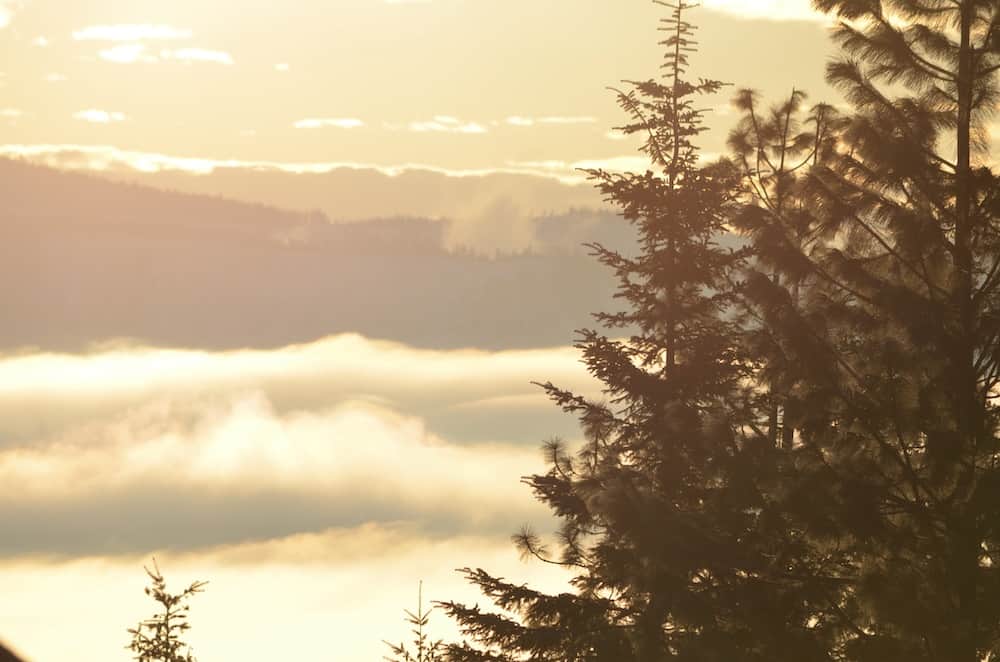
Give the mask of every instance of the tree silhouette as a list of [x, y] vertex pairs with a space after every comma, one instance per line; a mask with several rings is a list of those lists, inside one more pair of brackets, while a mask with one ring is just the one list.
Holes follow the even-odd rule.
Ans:
[[0, 644], [0, 662], [22, 662], [22, 660], [6, 647], [2, 644]]
[[[775, 270], [750, 272], [745, 291], [782, 356], [769, 370], [798, 404], [792, 416], [797, 433], [789, 458], [794, 469], [781, 476], [781, 509], [788, 528], [799, 532], [812, 555], [823, 548], [838, 560], [826, 592], [833, 609], [813, 614], [812, 621], [838, 631], [828, 645], [829, 657], [854, 660], [981, 660], [1000, 652], [1000, 587], [995, 572], [999, 493], [996, 394], [998, 363], [1000, 238], [997, 233], [999, 181], [986, 164], [985, 122], [1000, 98], [995, 75], [1000, 67], [1000, 6], [993, 0], [815, 0], [814, 5], [842, 19], [834, 34], [846, 56], [828, 66], [828, 80], [844, 92], [854, 111], [829, 151], [788, 182], [798, 205], [780, 210], [759, 194], [741, 216], [756, 228], [755, 256]], [[736, 135], [736, 156], [760, 151]], [[825, 571], [814, 565], [809, 577], [814, 586]]]
[[584, 330], [578, 343], [590, 372], [603, 382], [607, 403], [592, 402], [547, 383], [543, 387], [560, 406], [579, 417], [588, 441], [575, 457], [557, 440], [546, 445], [550, 471], [524, 480], [561, 520], [556, 553], [528, 529], [515, 538], [524, 554], [571, 569], [574, 592], [552, 596], [496, 578], [480, 568], [464, 572], [501, 611], [493, 613], [453, 602], [442, 605], [459, 623], [468, 640], [449, 649], [453, 660], [635, 660], [688, 659], [801, 660], [822, 659], [827, 628], [803, 628], [815, 610], [805, 582], [791, 581], [774, 571], [797, 572], [796, 561], [785, 561], [798, 542], [773, 519], [766, 491], [782, 457], [761, 426], [760, 398], [752, 382], [758, 370], [744, 348], [739, 279], [748, 251], [727, 246], [728, 221], [737, 213], [741, 182], [739, 170], [724, 162], [702, 166], [693, 140], [702, 130], [698, 96], [722, 89], [718, 81], [687, 82], [688, 55], [696, 48], [686, 2], [678, 2], [664, 22], [666, 56], [663, 79], [631, 82], [617, 96], [630, 121], [620, 131], [645, 136], [643, 150], [653, 166], [645, 173], [620, 175], [594, 169], [590, 174], [609, 201], [617, 206], [639, 234], [639, 255], [632, 257], [593, 244], [594, 255], [616, 272], [627, 311], [596, 316], [609, 331], [633, 331], [627, 340], [617, 340], [597, 331]]
[[160, 611], [152, 617], [142, 621], [133, 628], [127, 629], [132, 638], [127, 648], [135, 654], [134, 658], [139, 662], [195, 662], [190, 647], [181, 639], [189, 628], [187, 600], [193, 595], [202, 591], [207, 582], [198, 581], [193, 583], [180, 593], [172, 594], [167, 591], [166, 583], [154, 558], [152, 570], [144, 568], [151, 581], [151, 585], [144, 589], [146, 594], [154, 599], [160, 606]]
[[[743, 178], [745, 198], [751, 201], [734, 220], [734, 225], [753, 241], [757, 268], [767, 270], [776, 285], [780, 285], [783, 277], [788, 280], [792, 306], [798, 306], [801, 298], [802, 274], [792, 273], [782, 255], [782, 245], [789, 241], [794, 251], [801, 251], [808, 238], [811, 216], [809, 204], [802, 190], [802, 176], [809, 168], [828, 161], [835, 152], [844, 123], [835, 108], [822, 102], [804, 112], [806, 93], [793, 89], [788, 99], [764, 111], [760, 107], [759, 93], [745, 88], [736, 95], [733, 104], [744, 116], [730, 134], [728, 143]], [[768, 386], [760, 404], [768, 410], [767, 431], [772, 444], [790, 448], [794, 441], [796, 411], [801, 405], [793, 394], [793, 384], [788, 382], [789, 371], [784, 368], [786, 360], [779, 341], [764, 322], [746, 328], [747, 351], [757, 358], [761, 369], [756, 380]]]
[[[997, 395], [1000, 373], [1000, 183], [989, 165], [986, 122], [1000, 101], [1000, 5], [994, 0], [814, 0], [814, 6], [841, 18], [833, 33], [846, 55], [828, 66], [828, 80], [843, 91], [854, 112], [845, 118], [823, 103], [806, 110], [801, 91], [766, 111], [753, 91], [736, 95], [743, 117], [730, 136], [734, 162], [700, 166], [692, 140], [701, 130], [692, 96], [720, 89], [717, 82], [685, 83], [686, 57], [693, 47], [686, 2], [671, 6], [664, 79], [631, 83], [617, 98], [632, 120], [622, 130], [647, 136], [643, 149], [657, 170], [630, 176], [591, 171], [599, 187], [639, 232], [640, 255], [631, 257], [593, 245], [594, 254], [617, 273], [627, 311], [597, 316], [610, 329], [635, 331], [625, 342], [585, 330], [578, 345], [591, 372], [604, 383], [608, 403], [594, 403], [546, 383], [548, 394], [582, 421], [588, 442], [575, 458], [557, 441], [548, 445], [550, 472], [525, 480], [562, 521], [555, 554], [530, 530], [516, 537], [525, 554], [572, 569], [574, 592], [553, 596], [466, 568], [465, 573], [501, 611], [445, 603], [469, 640], [449, 650], [459, 660], [819, 660], [973, 662], [1000, 654], [1000, 486]], [[723, 251], [721, 237], [730, 226], [743, 234], [743, 248]]]
[[418, 588], [418, 601], [416, 613], [405, 609], [406, 620], [412, 627], [412, 648], [408, 647], [402, 642], [398, 645], [384, 642], [391, 650], [391, 657], [384, 658], [389, 662], [441, 662], [444, 658], [444, 643], [439, 640], [432, 641], [426, 631], [430, 615], [434, 607], [424, 611], [422, 596], [422, 580]]

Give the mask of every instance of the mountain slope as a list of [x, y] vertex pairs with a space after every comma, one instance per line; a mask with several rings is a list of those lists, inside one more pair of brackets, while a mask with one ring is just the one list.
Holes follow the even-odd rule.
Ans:
[[[355, 332], [432, 348], [474, 347], [495, 348], [564, 344], [572, 339], [572, 329], [589, 324], [589, 313], [607, 306], [614, 288], [610, 276], [590, 258], [573, 251], [485, 257], [467, 252], [447, 252], [443, 247], [444, 223], [415, 219], [398, 219], [331, 225], [322, 215], [298, 213], [217, 198], [164, 191], [11, 161], [0, 161], [0, 306], [5, 319], [0, 328], [0, 349], [29, 346], [70, 351], [114, 338], [131, 338], [162, 345], [207, 348], [267, 347], [309, 340], [333, 333]], [[562, 227], [554, 236], [573, 236], [610, 221], [586, 214], [545, 220], [542, 225]]]

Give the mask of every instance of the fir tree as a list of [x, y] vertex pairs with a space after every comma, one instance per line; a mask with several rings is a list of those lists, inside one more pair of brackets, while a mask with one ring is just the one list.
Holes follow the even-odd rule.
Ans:
[[412, 647], [407, 647], [402, 641], [399, 645], [384, 642], [390, 649], [392, 657], [386, 657], [387, 662], [441, 662], [444, 658], [444, 643], [439, 640], [431, 640], [426, 630], [429, 623], [430, 615], [434, 607], [424, 610], [422, 595], [422, 582], [420, 582], [418, 590], [418, 600], [416, 613], [405, 609], [406, 620], [412, 627], [411, 632], [413, 636]]
[[753, 366], [743, 350], [741, 319], [735, 306], [745, 252], [724, 246], [739, 191], [738, 171], [723, 162], [702, 167], [694, 140], [702, 130], [698, 97], [722, 89], [716, 80], [687, 81], [688, 56], [695, 47], [686, 1], [677, 3], [664, 23], [666, 56], [662, 79], [630, 82], [617, 98], [631, 120], [620, 131], [642, 135], [652, 169], [640, 174], [589, 173], [606, 196], [638, 230], [640, 253], [633, 257], [592, 245], [596, 257], [615, 271], [626, 310], [597, 317], [609, 331], [634, 333], [624, 341], [593, 330], [582, 331], [578, 345], [591, 372], [604, 383], [607, 403], [594, 403], [550, 384], [543, 385], [558, 405], [579, 417], [588, 441], [575, 457], [557, 440], [546, 447], [551, 470], [525, 480], [562, 521], [554, 554], [529, 530], [516, 537], [524, 554], [573, 570], [573, 592], [550, 596], [470, 568], [465, 573], [502, 611], [493, 613], [454, 603], [443, 604], [471, 641], [449, 650], [455, 660], [645, 660], [680, 659], [825, 660], [827, 629], [809, 626], [816, 611], [799, 581], [773, 581], [776, 565], [783, 573], [797, 568], [784, 560], [793, 541], [772, 519], [758, 476], [773, 476], [780, 456], [758, 424]]
[[195, 662], [190, 647], [181, 639], [189, 629], [187, 600], [193, 595], [202, 591], [207, 582], [195, 582], [180, 593], [172, 594], [168, 592], [165, 581], [154, 558], [152, 570], [144, 568], [152, 583], [144, 592], [160, 605], [160, 612], [129, 629], [132, 640], [127, 648], [135, 654], [134, 659], [140, 662]]

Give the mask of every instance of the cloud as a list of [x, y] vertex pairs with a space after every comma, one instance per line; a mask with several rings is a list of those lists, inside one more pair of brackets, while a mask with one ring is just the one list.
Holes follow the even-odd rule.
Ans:
[[0, 0], [0, 29], [6, 28], [11, 22], [16, 11], [20, 9], [22, 4], [22, 0]]
[[192, 31], [187, 29], [180, 29], [165, 25], [137, 24], [117, 24], [113, 25], [96, 25], [81, 29], [73, 32], [73, 39], [80, 41], [110, 41], [133, 42], [148, 40], [187, 40], [193, 37]]
[[140, 43], [124, 43], [99, 51], [99, 57], [108, 61], [122, 64], [143, 63], [157, 63], [163, 61], [174, 61], [187, 63], [200, 62], [207, 62], [228, 65], [235, 64], [232, 57], [228, 52], [196, 48], [185, 48], [173, 50], [167, 49], [162, 50], [157, 54], [151, 54], [145, 45]]
[[0, 542], [0, 555], [43, 555], [134, 554], [157, 549], [196, 549], [381, 522], [410, 522], [429, 535], [479, 531], [504, 535], [522, 522], [538, 520], [543, 513], [519, 483], [519, 475], [544, 468], [536, 449], [506, 445], [451, 445], [427, 431], [422, 419], [401, 416], [382, 406], [349, 403], [327, 410], [278, 414], [264, 395], [248, 394], [221, 401], [189, 399], [156, 400], [74, 429], [38, 445], [0, 453], [0, 517], [10, 535]]
[[588, 116], [548, 116], [536, 117], [510, 116], [505, 119], [506, 124], [519, 127], [529, 127], [538, 124], [564, 125], [587, 124], [592, 124], [598, 121], [596, 117]]
[[535, 241], [535, 220], [510, 196], [503, 196], [494, 200], [473, 217], [449, 224], [445, 239], [445, 246], [450, 250], [459, 250], [463, 248], [489, 246], [495, 251], [508, 252], [526, 251], [533, 248]]
[[107, 124], [121, 122], [127, 119], [126, 115], [120, 112], [112, 112], [96, 109], [89, 109], [77, 112], [73, 116], [75, 119], [92, 123]]
[[[396, 344], [344, 336], [276, 350], [218, 353], [121, 347], [83, 356], [28, 354], [0, 359], [0, 461], [0, 519], [13, 534], [0, 539], [0, 556], [142, 553], [154, 549], [198, 549], [376, 523], [407, 522], [429, 536], [458, 532], [503, 533], [541, 513], [519, 483], [519, 476], [543, 468], [535, 443], [561, 426], [540, 424], [532, 443], [514, 442], [503, 420], [514, 422], [540, 407], [571, 424], [528, 380], [551, 379], [576, 390], [597, 395], [596, 386], [572, 349], [497, 352], [416, 350]], [[445, 437], [433, 430], [461, 420], [461, 437]], [[476, 432], [468, 423], [481, 414], [489, 430]], [[486, 434], [495, 441], [467, 441]]]
[[579, 171], [590, 169], [602, 169], [612, 172], [643, 172], [651, 167], [650, 161], [647, 157], [627, 155], [597, 159], [590, 159], [574, 161], [553, 160], [539, 161], [509, 162], [511, 166], [520, 168], [535, 169], [557, 173], [564, 177], [570, 177], [574, 173], [579, 176], [586, 177]]
[[469, 134], [482, 134], [488, 131], [483, 125], [475, 122], [465, 122], [451, 116], [438, 115], [432, 121], [411, 122], [408, 127], [410, 131], [422, 133], [427, 132], [436, 132]]
[[[381, 640], [406, 637], [406, 623], [388, 616], [413, 603], [419, 579], [427, 599], [477, 600], [477, 593], [452, 568], [480, 564], [512, 580], [554, 591], [565, 590], [566, 575], [549, 565], [521, 563], [507, 536], [527, 521], [548, 528], [549, 514], [518, 481], [520, 476], [544, 468], [534, 443], [504, 442], [508, 428], [538, 407], [559, 414], [527, 380], [546, 377], [586, 393], [596, 386], [570, 348], [519, 351], [430, 351], [342, 335], [313, 343], [263, 351], [209, 352], [116, 345], [78, 355], [39, 353], [0, 356], [0, 517], [6, 534], [0, 538], [0, 619], [12, 644], [33, 659], [109, 659], [121, 651], [121, 629], [150, 612], [141, 566], [155, 554], [173, 589], [199, 578], [211, 580], [207, 592], [193, 600], [191, 641], [202, 658], [308, 659], [327, 646], [329, 622], [350, 633], [337, 642], [343, 659], [372, 659], [383, 651]], [[484, 413], [495, 442], [467, 442], [471, 428], [463, 422], [461, 439], [436, 432], [441, 416], [459, 420], [470, 412]], [[453, 636], [446, 619], [434, 619], [435, 636]], [[65, 623], [61, 637], [51, 637], [51, 622]], [[541, 423], [536, 435], [546, 437], [553, 429]], [[254, 596], [266, 596], [266, 610]]]
[[810, 0], [704, 0], [703, 7], [741, 18], [752, 19], [811, 21], [827, 22], [828, 18], [812, 9]]
[[301, 129], [315, 129], [327, 127], [331, 127], [345, 129], [351, 129], [363, 127], [365, 124], [362, 120], [354, 118], [309, 118], [297, 121], [293, 124], [294, 128]]
[[423, 415], [498, 396], [531, 395], [540, 403], [546, 399], [529, 381], [544, 377], [576, 388], [593, 390], [594, 383], [580, 362], [576, 349], [564, 348], [491, 352], [476, 350], [418, 350], [396, 343], [369, 340], [357, 335], [340, 335], [311, 343], [270, 350], [211, 352], [124, 346], [81, 356], [61, 354], [26, 354], [0, 358], [0, 447], [28, 439], [43, 421], [46, 437], [114, 410], [132, 408], [152, 399], [170, 399], [191, 391], [214, 397], [239, 392], [265, 392], [283, 412], [315, 406], [329, 407], [362, 394], [377, 403], [389, 404], [407, 414]]
[[510, 116], [505, 120], [507, 124], [514, 126], [520, 126], [525, 127], [534, 125], [535, 121], [533, 118], [524, 117], [520, 116]]
[[46, 82], [53, 83], [64, 82], [69, 79], [65, 75], [58, 73], [49, 73], [42, 79]]
[[[576, 161], [551, 160], [541, 161], [522, 161], [508, 162], [511, 167], [551, 172], [566, 181], [571, 180], [574, 176], [586, 180], [586, 175], [581, 172], [585, 170], [600, 169], [610, 172], [618, 173], [635, 172], [640, 173], [650, 169], [657, 170], [651, 163], [649, 158], [642, 156], [624, 155], [615, 157], [584, 159]], [[710, 152], [703, 152], [700, 156], [700, 162], [708, 162], [718, 158], [718, 154]]]
[[99, 51], [99, 57], [107, 61], [124, 64], [129, 64], [139, 62], [157, 62], [157, 57], [147, 54], [146, 48], [143, 44], [133, 43], [119, 45]]
[[290, 65], [286, 63], [279, 63], [274, 65], [274, 69], [279, 72], [288, 72], [290, 69]]
[[538, 118], [536, 122], [543, 124], [592, 124], [598, 122], [597, 118], [590, 116], [547, 116]]
[[573, 169], [574, 164], [561, 161], [523, 162], [511, 162], [503, 166], [493, 167], [458, 169], [419, 163], [407, 163], [390, 165], [358, 162], [284, 162], [257, 160], [219, 159], [200, 157], [182, 157], [158, 153], [127, 150], [107, 145], [48, 144], [2, 144], [0, 148], [0, 156], [23, 158], [54, 167], [103, 171], [125, 168], [146, 173], [175, 171], [205, 176], [221, 169], [242, 169], [256, 171], [270, 171], [294, 174], [323, 174], [342, 169], [357, 170], [370, 170], [389, 177], [396, 177], [407, 173], [420, 172], [434, 173], [457, 178], [484, 177], [501, 174], [522, 175], [552, 179], [568, 185], [578, 185], [585, 181], [585, 177]]
[[230, 65], [234, 64], [234, 59], [228, 52], [198, 48], [184, 48], [176, 50], [164, 50], [160, 52], [160, 57], [165, 60], [172, 60], [184, 62], [208, 62], [226, 65]]
[[[477, 593], [452, 568], [480, 564], [511, 579], [554, 591], [565, 590], [566, 575], [548, 565], [521, 563], [507, 537], [526, 521], [548, 530], [550, 516], [518, 478], [545, 466], [533, 443], [464, 443], [437, 435], [431, 423], [435, 410], [459, 417], [470, 410], [487, 410], [494, 432], [502, 438], [504, 424], [545, 403], [526, 380], [543, 375], [584, 391], [591, 382], [575, 351], [568, 348], [514, 352], [430, 351], [343, 335], [310, 344], [265, 351], [207, 352], [116, 346], [83, 355], [29, 354], [0, 357], [0, 441], [16, 444], [0, 448], [0, 583], [5, 587], [0, 616], [12, 644], [34, 659], [108, 659], [121, 649], [120, 630], [105, 627], [109, 621], [125, 627], [150, 611], [141, 568], [154, 554], [174, 589], [197, 579], [210, 579], [209, 590], [192, 601], [194, 627], [189, 638], [202, 658], [234, 656], [250, 662], [279, 658], [307, 659], [327, 643], [330, 621], [351, 633], [337, 644], [344, 659], [371, 659], [383, 651], [381, 639], [397, 640], [407, 634], [404, 620], [385, 617], [414, 602], [417, 580], [423, 580], [425, 598], [476, 601]], [[435, 636], [453, 636], [447, 620], [435, 620]], [[65, 620], [64, 637], [51, 637], [51, 622]], [[92, 609], [94, 595], [101, 595], [101, 610]], [[424, 415], [401, 412], [414, 404]], [[274, 608], [261, 609], [259, 594]]]
[[24, 114], [20, 109], [8, 108], [0, 109], [0, 117], [8, 119], [16, 119], [20, 117]]

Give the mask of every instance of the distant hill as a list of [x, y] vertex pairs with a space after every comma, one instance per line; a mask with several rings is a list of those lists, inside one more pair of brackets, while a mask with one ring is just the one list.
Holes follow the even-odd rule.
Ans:
[[119, 168], [109, 171], [117, 178], [194, 193], [220, 194], [237, 199], [265, 203], [293, 209], [321, 209], [334, 220], [354, 220], [379, 216], [416, 215], [424, 217], [456, 217], [477, 215], [501, 201], [510, 201], [526, 214], [535, 215], [577, 207], [605, 207], [600, 194], [588, 183], [570, 185], [551, 178], [525, 174], [496, 172], [479, 175], [455, 176], [431, 170], [414, 168], [392, 175], [370, 168], [343, 167], [320, 173], [294, 173], [270, 168], [218, 167], [208, 174], [194, 174], [178, 170], [147, 172]]
[[161, 345], [211, 348], [266, 347], [314, 339], [327, 334], [351, 331], [437, 349], [470, 346], [489, 348], [544, 346], [570, 342], [574, 328], [590, 324], [590, 312], [610, 307], [614, 285], [608, 272], [577, 247], [588, 238], [628, 243], [624, 223], [610, 214], [590, 211], [553, 214], [532, 222], [532, 252], [512, 254], [447, 249], [448, 221], [400, 218], [331, 224], [324, 214], [296, 212], [209, 196], [167, 191], [0, 159], [0, 307], [5, 318], [0, 328], [0, 350], [30, 346], [70, 351], [113, 338], [133, 338]]

